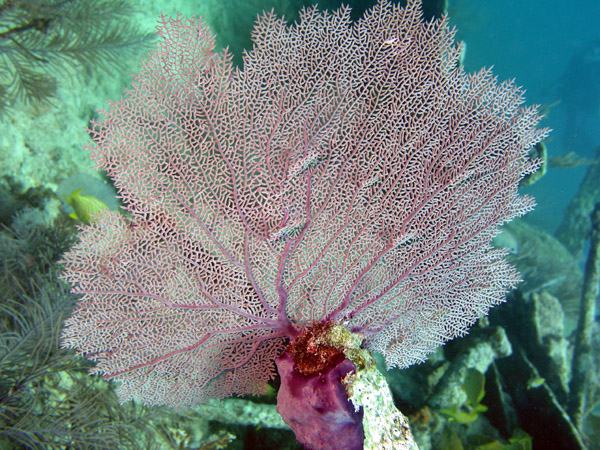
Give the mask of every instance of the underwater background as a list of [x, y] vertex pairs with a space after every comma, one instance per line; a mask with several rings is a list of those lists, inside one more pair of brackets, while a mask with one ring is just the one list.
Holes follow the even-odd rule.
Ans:
[[[264, 0], [146, 1], [108, 0], [92, 1], [29, 0], [25, 2], [0, 0], [0, 318], [0, 449], [58, 448], [259, 449], [301, 448], [275, 411], [276, 381], [271, 395], [255, 399], [232, 399], [182, 411], [117, 402], [112, 384], [86, 374], [91, 364], [60, 347], [60, 328], [77, 300], [60, 278], [60, 257], [76, 240], [77, 226], [89, 220], [88, 212], [120, 207], [110, 180], [94, 170], [83, 145], [90, 142], [85, 128], [109, 100], [117, 101], [144, 56], [153, 46], [156, 21], [160, 15], [202, 16], [216, 33], [219, 46], [229, 46], [240, 65], [242, 48], [250, 48], [250, 30], [258, 12], [272, 9], [293, 21], [301, 7], [316, 3], [322, 8], [334, 9], [342, 2], [326, 0], [320, 2]], [[499, 80], [513, 79], [526, 90], [526, 104], [541, 104], [542, 125], [554, 130], [537, 153], [546, 160], [544, 175], [521, 190], [535, 196], [538, 206], [524, 218], [509, 223], [496, 245], [511, 248], [511, 258], [525, 281], [465, 337], [448, 343], [421, 365], [386, 373], [398, 407], [408, 416], [420, 449], [600, 449], [599, 339], [598, 323], [592, 310], [591, 347], [584, 386], [577, 387], [585, 398], [585, 414], [579, 418], [569, 417], [572, 363], [587, 264], [594, 261], [590, 255], [591, 215], [600, 193], [600, 3], [587, 0], [537, 2], [532, 0], [451, 0], [426, 2], [429, 18], [446, 10], [457, 29], [456, 40], [465, 42], [464, 67], [470, 72], [491, 66]], [[354, 18], [374, 2], [352, 1]]]

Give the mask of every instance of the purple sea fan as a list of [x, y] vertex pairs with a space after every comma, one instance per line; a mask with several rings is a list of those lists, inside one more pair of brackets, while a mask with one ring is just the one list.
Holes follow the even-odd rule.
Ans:
[[255, 47], [244, 56], [243, 69], [233, 68], [228, 52], [215, 52], [213, 37], [203, 21], [162, 18], [159, 28], [161, 39], [120, 101], [112, 103], [92, 127], [92, 159], [113, 178], [127, 213], [108, 212], [82, 230], [79, 244], [64, 256], [66, 278], [82, 298], [63, 332], [63, 343], [96, 362], [93, 372], [121, 381], [118, 391], [122, 400], [137, 398], [147, 403], [186, 406], [213, 397], [260, 393], [275, 374], [275, 359], [304, 328], [314, 323], [339, 323], [364, 336], [364, 347], [383, 354], [390, 367], [406, 367], [421, 360], [438, 345], [461, 334], [520, 281], [516, 270], [504, 261], [505, 252], [489, 246], [501, 224], [532, 209], [533, 199], [516, 194], [519, 180], [539, 166], [528, 158], [528, 150], [548, 132], [534, 129], [539, 119], [535, 108], [525, 108], [520, 90], [510, 82], [498, 84], [487, 69], [469, 76], [458, 66], [459, 50], [445, 20], [423, 23], [419, 2], [409, 1], [405, 9], [382, 0], [357, 23], [351, 22], [348, 7], [328, 14], [309, 7], [293, 27], [270, 12], [259, 18], [253, 36]]

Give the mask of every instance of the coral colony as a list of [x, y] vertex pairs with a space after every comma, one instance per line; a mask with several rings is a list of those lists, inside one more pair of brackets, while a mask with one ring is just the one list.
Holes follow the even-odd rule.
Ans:
[[62, 343], [97, 363], [92, 372], [119, 381], [119, 398], [178, 407], [196, 404], [209, 398], [262, 393], [278, 369], [282, 384], [277, 408], [305, 446], [318, 449], [403, 448], [388, 443], [389, 439], [411, 440], [404, 421], [394, 418], [396, 436], [379, 437], [364, 421], [380, 407], [369, 404], [370, 388], [352, 383], [374, 377], [361, 374], [372, 365], [368, 351], [382, 353], [389, 367], [407, 367], [422, 360], [437, 346], [463, 333], [520, 281], [517, 272], [504, 260], [505, 252], [489, 245], [500, 225], [534, 208], [534, 200], [517, 194], [518, 181], [540, 165], [528, 158], [528, 149], [548, 133], [535, 128], [539, 118], [534, 107], [523, 107], [522, 91], [509, 82], [498, 84], [488, 70], [466, 75], [458, 63], [460, 50], [445, 19], [423, 23], [420, 2], [410, 0], [405, 8], [381, 1], [354, 24], [346, 7], [330, 13], [308, 8], [294, 26], [268, 12], [258, 19], [253, 35], [254, 45], [238, 70], [227, 51], [216, 52], [214, 38], [201, 19], [162, 18], [159, 28], [161, 39], [120, 101], [111, 103], [92, 127], [92, 159], [115, 180], [126, 213], [107, 212], [81, 230], [80, 242], [64, 257], [66, 278], [82, 298], [64, 330]]

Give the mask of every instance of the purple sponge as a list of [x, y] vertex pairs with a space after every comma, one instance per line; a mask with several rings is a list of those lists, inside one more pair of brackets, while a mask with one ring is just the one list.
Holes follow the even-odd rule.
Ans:
[[286, 350], [276, 361], [281, 383], [277, 399], [277, 410], [296, 435], [298, 442], [312, 450], [363, 450], [364, 432], [362, 424], [363, 411], [355, 412], [341, 381], [348, 373], [356, 370], [354, 363], [341, 354], [320, 371], [309, 375], [303, 375], [297, 369], [290, 353]]

